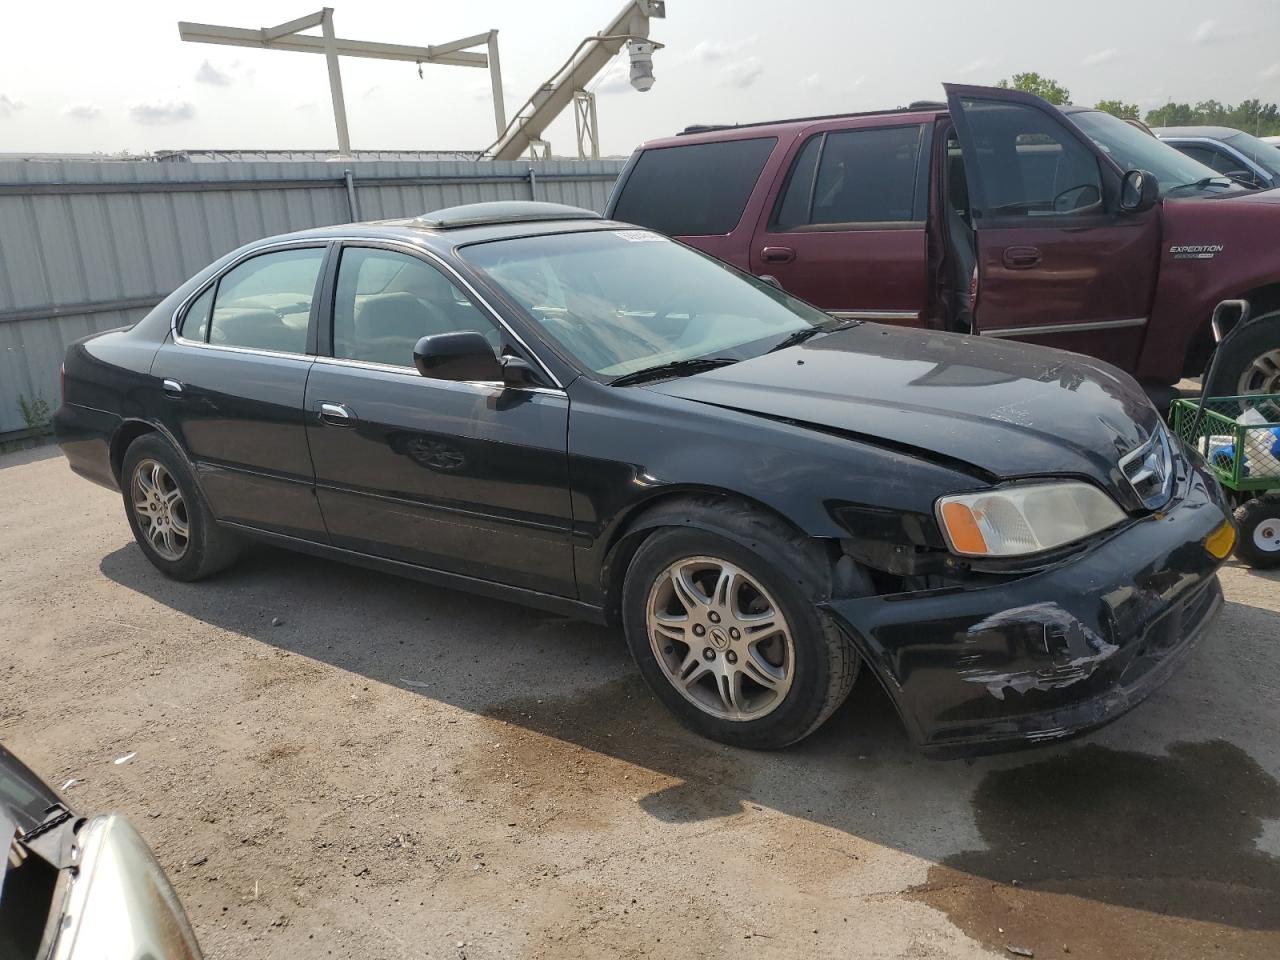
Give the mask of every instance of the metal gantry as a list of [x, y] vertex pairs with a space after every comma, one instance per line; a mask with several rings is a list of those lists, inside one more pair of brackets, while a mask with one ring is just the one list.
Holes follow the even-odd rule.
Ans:
[[[339, 62], [341, 56], [414, 62], [418, 64], [431, 63], [489, 69], [496, 131], [500, 137], [507, 128], [496, 29], [445, 43], [425, 47], [338, 38], [333, 30], [333, 8], [327, 8], [276, 26], [252, 29], [186, 22], [178, 23], [181, 40], [263, 49], [322, 54], [326, 57], [339, 152], [347, 156], [351, 150]], [[320, 26], [320, 37], [301, 32]], [[483, 46], [487, 48], [485, 53], [474, 52], [471, 48]]]

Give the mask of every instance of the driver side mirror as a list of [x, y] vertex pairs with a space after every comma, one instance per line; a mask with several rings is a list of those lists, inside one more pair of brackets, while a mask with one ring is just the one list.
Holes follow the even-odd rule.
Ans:
[[502, 382], [507, 387], [537, 387], [546, 385], [537, 370], [523, 359], [512, 356], [497, 357], [486, 338], [478, 332], [463, 331], [432, 335], [420, 338], [414, 348], [414, 365], [423, 377], [456, 381]]
[[1137, 169], [1131, 169], [1124, 174], [1122, 181], [1119, 204], [1121, 212], [1130, 213], [1138, 213], [1152, 208], [1159, 198], [1159, 182], [1155, 175], [1148, 171]]

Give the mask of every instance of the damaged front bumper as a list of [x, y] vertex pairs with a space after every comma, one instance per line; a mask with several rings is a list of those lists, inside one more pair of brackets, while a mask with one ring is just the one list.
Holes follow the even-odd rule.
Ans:
[[1195, 463], [1181, 458], [1174, 496], [1164, 510], [1135, 521], [1103, 541], [1044, 571], [991, 586], [960, 588], [831, 601], [823, 606], [852, 637], [890, 694], [913, 739], [931, 755], [962, 755], [995, 751], [1072, 736], [1108, 722], [1138, 703], [1170, 675], [1223, 604], [1216, 572], [1222, 561], [1205, 547], [1205, 541], [1227, 521], [1229, 512], [1216, 481]]

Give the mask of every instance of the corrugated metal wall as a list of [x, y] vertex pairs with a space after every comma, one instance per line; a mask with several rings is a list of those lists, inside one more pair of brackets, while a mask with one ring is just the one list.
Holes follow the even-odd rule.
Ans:
[[26, 428], [18, 398], [43, 398], [52, 409], [58, 401], [58, 371], [66, 346], [83, 335], [132, 323], [171, 290], [217, 257], [255, 238], [354, 220], [343, 174], [352, 173], [359, 220], [413, 215], [465, 202], [507, 199], [538, 199], [602, 210], [622, 161], [470, 162], [463, 161], [293, 162], [166, 164], [139, 162], [31, 162], [0, 161], [0, 440]]

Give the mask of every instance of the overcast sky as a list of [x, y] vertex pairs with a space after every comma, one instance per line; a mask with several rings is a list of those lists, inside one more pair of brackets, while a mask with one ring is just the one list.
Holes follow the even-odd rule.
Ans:
[[[1082, 0], [1054, 3], [1002, 0], [962, 3], [933, 0], [864, 3], [853, 0], [668, 0], [668, 19], [654, 22], [652, 37], [667, 46], [655, 54], [656, 85], [643, 95], [626, 85], [625, 61], [596, 82], [603, 152], [625, 155], [639, 142], [697, 122], [728, 122], [876, 108], [941, 97], [941, 81], [988, 83], [1027, 69], [1049, 75], [1068, 87], [1076, 104], [1117, 97], [1147, 109], [1169, 100], [1280, 101], [1280, 0], [1239, 0], [1232, 4]], [[179, 42], [177, 19], [245, 27], [269, 26], [310, 12], [305, 0], [175, 0], [125, 3], [12, 0], [0, 16], [0, 152], [152, 150], [158, 148], [331, 148], [336, 144], [323, 57]], [[464, 2], [333, 1], [339, 37], [426, 45], [498, 28], [509, 113], [513, 113], [584, 37], [607, 26], [623, 0], [468, 0]], [[342, 69], [354, 148], [480, 149], [492, 140], [493, 124], [487, 72], [478, 69], [427, 65], [421, 81], [413, 64], [344, 59]], [[562, 155], [574, 151], [572, 118], [568, 112], [550, 131], [551, 146]]]

